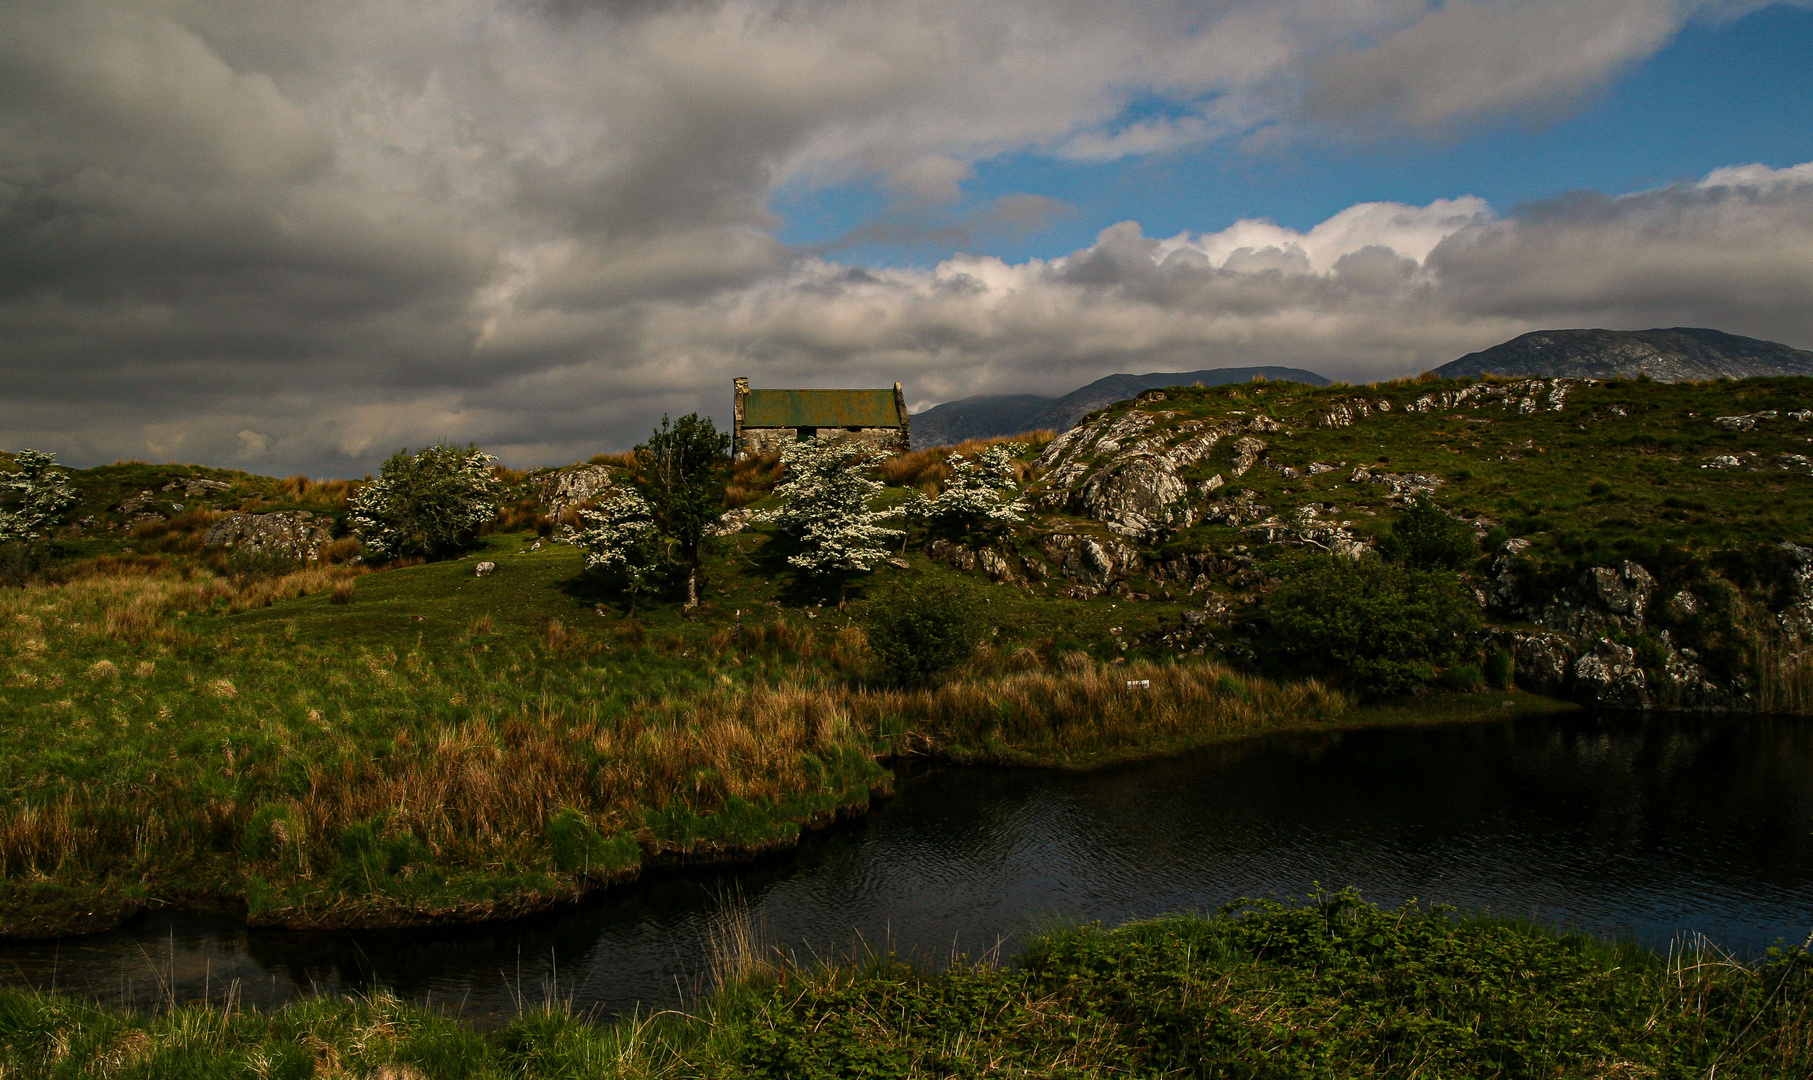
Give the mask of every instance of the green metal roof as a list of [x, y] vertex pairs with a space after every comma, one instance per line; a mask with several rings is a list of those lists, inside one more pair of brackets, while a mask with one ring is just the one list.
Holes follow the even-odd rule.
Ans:
[[892, 388], [868, 390], [841, 390], [819, 389], [793, 390], [767, 389], [748, 391], [745, 397], [743, 426], [749, 428], [848, 427], [899, 427], [902, 422]]

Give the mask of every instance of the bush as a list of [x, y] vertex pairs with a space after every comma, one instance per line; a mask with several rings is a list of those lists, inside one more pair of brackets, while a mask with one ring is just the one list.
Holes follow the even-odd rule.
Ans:
[[491, 458], [474, 446], [463, 448], [441, 444], [411, 454], [404, 448], [384, 463], [378, 479], [365, 486], [354, 499], [349, 519], [352, 529], [374, 562], [412, 556], [439, 560], [468, 548], [481, 527], [495, 516], [500, 492], [491, 470]]
[[1489, 685], [1497, 690], [1510, 690], [1514, 683], [1515, 663], [1513, 653], [1508, 649], [1501, 647], [1493, 652], [1488, 660], [1485, 675]]
[[1299, 568], [1273, 595], [1268, 611], [1270, 648], [1276, 657], [1318, 670], [1369, 695], [1399, 693], [1431, 682], [1440, 667], [1456, 658], [1480, 623], [1475, 601], [1452, 573], [1411, 569], [1375, 560], [1321, 559]]
[[1460, 569], [1474, 561], [1479, 552], [1472, 527], [1448, 514], [1426, 496], [1412, 499], [1393, 524], [1390, 533], [1380, 541], [1380, 551], [1389, 559], [1417, 569]]
[[863, 622], [870, 646], [886, 679], [898, 685], [922, 685], [936, 681], [938, 677], [970, 657], [984, 632], [984, 621], [977, 604], [966, 589], [950, 585], [921, 583], [893, 586], [879, 592], [869, 601]]

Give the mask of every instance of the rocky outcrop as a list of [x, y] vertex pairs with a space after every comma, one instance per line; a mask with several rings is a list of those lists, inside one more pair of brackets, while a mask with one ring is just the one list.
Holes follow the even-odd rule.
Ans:
[[1060, 576], [1083, 587], [1089, 595], [1098, 595], [1109, 590], [1117, 581], [1138, 570], [1141, 564], [1138, 549], [1116, 538], [1099, 538], [1085, 534], [1067, 533], [1052, 533], [1038, 538], [1038, 548]]
[[531, 481], [549, 516], [559, 521], [568, 510], [575, 510], [584, 504], [596, 501], [610, 492], [615, 485], [612, 471], [605, 466], [582, 464], [568, 467], [535, 476]]
[[1256, 543], [1279, 543], [1294, 547], [1311, 548], [1350, 558], [1358, 558], [1372, 547], [1371, 543], [1351, 532], [1354, 522], [1326, 520], [1321, 516], [1325, 512], [1334, 512], [1335, 508], [1326, 504], [1311, 504], [1299, 508], [1295, 513], [1287, 517], [1273, 516], [1242, 529], [1243, 538]]
[[257, 514], [230, 514], [213, 524], [203, 540], [206, 546], [269, 554], [301, 562], [313, 561], [319, 548], [331, 538], [327, 520], [307, 511], [287, 511]]
[[1219, 441], [1240, 428], [1230, 421], [1194, 421], [1152, 431], [1158, 421], [1174, 419], [1175, 413], [1134, 410], [1118, 416], [1109, 415], [1065, 433], [1048, 446], [1039, 460], [1045, 485], [1037, 500], [1044, 510], [1079, 513], [1101, 522], [1120, 537], [1147, 543], [1195, 522], [1191, 487], [1182, 479], [1182, 471], [1207, 457]]
[[164, 492], [181, 491], [183, 495], [189, 498], [199, 498], [214, 493], [229, 491], [233, 487], [229, 483], [198, 478], [183, 478], [164, 485], [160, 490]]
[[1365, 466], [1355, 468], [1347, 482], [1356, 484], [1365, 483], [1386, 486], [1390, 498], [1402, 501], [1414, 495], [1433, 493], [1444, 481], [1440, 477], [1425, 473], [1401, 473], [1375, 472]]

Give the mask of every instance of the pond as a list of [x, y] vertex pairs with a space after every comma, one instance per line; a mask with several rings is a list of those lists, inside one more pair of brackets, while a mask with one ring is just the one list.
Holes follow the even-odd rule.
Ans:
[[796, 851], [738, 870], [661, 872], [574, 908], [505, 924], [448, 930], [361, 932], [253, 931], [231, 917], [168, 911], [148, 914], [106, 935], [0, 946], [0, 978], [131, 1005], [204, 998], [267, 1007], [307, 992], [366, 992], [378, 986], [488, 1025], [553, 995], [598, 1016], [686, 1003], [706, 986], [712, 936], [727, 908], [744, 908], [765, 942], [809, 961], [872, 947], [927, 961], [999, 948], [1009, 957], [1028, 932], [1055, 921], [1118, 921], [1176, 911], [1209, 911], [1240, 897], [1301, 897], [1314, 888], [1357, 887], [1374, 902], [1420, 901], [1519, 915], [1667, 947], [1681, 935], [1701, 934], [1739, 955], [1754, 956], [1781, 938], [1802, 941], [1813, 927], [1813, 720], [1569, 714], [1477, 723], [1272, 737], [1154, 762], [1088, 773], [940, 768], [901, 778], [898, 794], [866, 818], [812, 836]]

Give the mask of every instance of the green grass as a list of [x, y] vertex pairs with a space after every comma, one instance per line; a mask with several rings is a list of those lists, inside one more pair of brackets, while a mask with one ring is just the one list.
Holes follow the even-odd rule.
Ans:
[[[1776, 465], [1781, 454], [1813, 455], [1813, 424], [1786, 420], [1785, 412], [1813, 407], [1813, 378], [1782, 378], [1686, 384], [1625, 380], [1573, 387], [1562, 410], [1525, 413], [1493, 403], [1417, 412], [1407, 408], [1422, 397], [1465, 389], [1474, 380], [1428, 380], [1322, 388], [1277, 384], [1169, 389], [1165, 402], [1112, 408], [1175, 412], [1174, 424], [1205, 416], [1246, 421], [1263, 412], [1289, 431], [1260, 436], [1269, 444], [1268, 460], [1302, 470], [1314, 461], [1339, 466], [1335, 471], [1289, 478], [1260, 464], [1228, 484], [1251, 489], [1276, 510], [1331, 501], [1369, 533], [1382, 534], [1394, 512], [1382, 486], [1347, 482], [1354, 469], [1435, 474], [1445, 481], [1436, 496], [1447, 508], [1470, 517], [1489, 517], [1536, 543], [1534, 555], [1588, 563], [1649, 553], [1664, 544], [1703, 548], [1804, 539], [1813, 533], [1813, 478], [1806, 467], [1786, 471]], [[1358, 398], [1393, 405], [1344, 427], [1323, 427], [1321, 419], [1334, 405]], [[1713, 418], [1772, 409], [1784, 414], [1748, 433], [1715, 427]], [[1203, 526], [1174, 537], [1173, 545], [1237, 542], [1236, 531], [1224, 526]], [[1232, 438], [1191, 471], [1203, 479], [1230, 467]], [[1728, 453], [1755, 463], [1755, 469], [1700, 468]]]
[[500, 1031], [485, 1034], [383, 995], [355, 1002], [309, 1000], [266, 1014], [190, 1006], [141, 1017], [30, 992], [0, 991], [0, 1066], [30, 1076], [191, 1077], [699, 1077], [1208, 1076], [1238, 1078], [1413, 1078], [1792, 1077], [1813, 1073], [1813, 983], [1804, 951], [1787, 947], [1758, 965], [1737, 964], [1707, 949], [1661, 955], [1525, 923], [1418, 909], [1381, 910], [1344, 893], [1303, 904], [1240, 904], [1214, 917], [1175, 916], [1108, 929], [1093, 925], [1057, 930], [1034, 940], [1011, 967], [964, 961], [933, 971], [878, 955], [835, 967], [800, 968], [744, 947], [719, 959], [726, 985], [691, 1014], [670, 1013], [594, 1025], [557, 1008], [527, 1013]]

